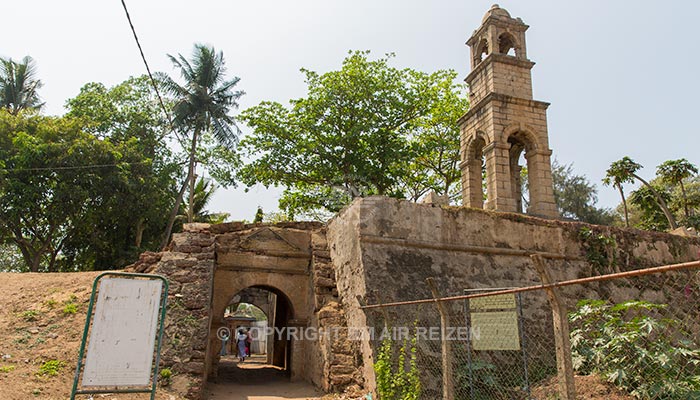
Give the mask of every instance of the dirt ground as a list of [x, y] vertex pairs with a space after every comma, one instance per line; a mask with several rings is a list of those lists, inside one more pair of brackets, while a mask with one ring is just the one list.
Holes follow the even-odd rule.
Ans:
[[[0, 400], [25, 400], [30, 399], [67, 400], [70, 394], [93, 281], [100, 272], [84, 272], [86, 273], [35, 274], [0, 273]], [[94, 395], [95, 399], [141, 400], [148, 399], [148, 395], [123, 395]], [[157, 400], [182, 400], [179, 395], [158, 389]], [[58, 367], [54, 369], [43, 368], [49, 372], [55, 372], [54, 376], [41, 373], [41, 367], [47, 362]]]
[[[634, 400], [633, 397], [620, 391], [611, 384], [605, 382], [595, 375], [582, 376], [576, 375], [574, 378], [576, 389], [576, 398], [579, 400]], [[554, 377], [544, 384], [539, 386], [533, 390], [532, 394], [534, 398], [541, 400], [552, 400], [559, 399], [557, 392], [557, 381]]]
[[[26, 274], [0, 273], [0, 400], [23, 400], [30, 399], [65, 400], [69, 398], [93, 280], [100, 272], [84, 273]], [[208, 383], [207, 400], [327, 400], [335, 397], [323, 396], [310, 385], [302, 382], [289, 382], [283, 372], [266, 365], [261, 358], [253, 358], [239, 365], [234, 359], [225, 359], [220, 368], [220, 375], [217, 381]], [[630, 396], [624, 394], [594, 376], [576, 376], [578, 399], [632, 400]], [[543, 400], [556, 399], [556, 380], [551, 380], [533, 391], [534, 398]], [[150, 396], [141, 394], [95, 395], [93, 399], [118, 400], [145, 400]], [[157, 400], [185, 400], [171, 387], [158, 389]], [[53, 362], [58, 368], [45, 370], [56, 375], [42, 373], [41, 367], [48, 362]]]
[[[69, 399], [93, 281], [99, 272], [36, 274], [0, 273], [0, 400], [25, 400], [29, 399], [60, 400]], [[222, 370], [223, 379], [209, 384], [208, 399], [225, 400], [270, 400], [283, 399], [288, 400], [319, 399], [320, 394], [311, 386], [301, 382], [289, 382], [283, 372], [264, 365], [261, 358], [245, 361], [242, 369], [233, 361]], [[146, 400], [150, 396], [146, 394], [105, 394], [93, 396], [95, 400]], [[158, 389], [156, 399], [161, 400], [185, 400], [171, 387]], [[59, 365], [54, 376], [39, 373], [43, 364], [53, 360]], [[173, 387], [181, 386], [186, 391], [187, 382], [181, 382]], [[80, 396], [82, 400], [89, 396]]]
[[283, 371], [265, 364], [264, 356], [254, 356], [242, 363], [238, 363], [233, 355], [222, 358], [219, 368], [219, 377], [214, 381], [209, 382], [208, 387], [207, 399], [214, 400], [319, 400], [322, 395], [306, 382], [289, 382]]

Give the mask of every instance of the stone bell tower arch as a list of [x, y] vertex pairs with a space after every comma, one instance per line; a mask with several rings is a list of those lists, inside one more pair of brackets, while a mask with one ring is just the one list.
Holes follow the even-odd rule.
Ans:
[[[528, 26], [519, 18], [512, 18], [508, 12], [494, 4], [484, 17], [480, 26], [466, 43], [470, 48], [472, 70], [465, 80], [469, 86], [470, 110], [458, 121], [461, 131], [461, 162], [463, 199], [465, 206], [508, 212], [522, 212], [548, 218], [559, 217], [553, 195], [550, 157], [552, 152], [549, 147], [546, 114], [549, 103], [534, 100], [532, 94], [531, 68], [536, 64], [527, 58], [525, 35]], [[521, 189], [521, 166], [519, 160], [523, 151], [527, 163], [529, 195], [529, 204], [523, 205]], [[486, 177], [486, 201], [484, 197], [482, 177], [484, 166]]]

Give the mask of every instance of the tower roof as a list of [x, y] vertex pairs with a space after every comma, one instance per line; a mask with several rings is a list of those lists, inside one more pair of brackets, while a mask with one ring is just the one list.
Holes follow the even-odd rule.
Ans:
[[506, 10], [502, 8], [497, 4], [493, 4], [491, 7], [484, 16], [482, 20], [483, 24], [488, 18], [492, 16], [500, 19], [503, 18], [511, 19], [511, 17], [507, 10]]

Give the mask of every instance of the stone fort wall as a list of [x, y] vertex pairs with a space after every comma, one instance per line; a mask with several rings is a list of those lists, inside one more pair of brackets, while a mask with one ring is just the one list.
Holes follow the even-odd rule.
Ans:
[[[443, 295], [458, 295], [471, 288], [518, 287], [541, 284], [528, 255], [535, 253], [543, 254], [553, 280], [559, 281], [700, 259], [700, 239], [667, 234], [535, 218], [519, 214], [499, 213], [459, 207], [440, 207], [381, 197], [358, 199], [328, 223], [328, 238], [341, 303], [350, 327], [376, 326], [376, 313], [366, 312], [359, 307], [364, 304], [433, 298], [425, 278], [433, 277]], [[648, 281], [650, 285], [639, 287], [610, 283], [597, 286], [573, 286], [565, 288], [563, 292], [570, 303], [591, 297], [591, 291], [599, 292], [618, 301], [640, 298], [666, 300], [664, 288], [659, 282]], [[552, 339], [551, 314], [544, 295], [524, 297], [525, 325], [540, 330], [534, 334]], [[371, 385], [374, 380], [372, 343], [366, 340], [358, 344], [363, 360], [365, 381]], [[596, 237], [611, 238], [611, 246], [601, 246]], [[582, 239], [582, 229], [591, 233], [590, 239]], [[401, 308], [402, 312], [409, 312], [409, 308]]]

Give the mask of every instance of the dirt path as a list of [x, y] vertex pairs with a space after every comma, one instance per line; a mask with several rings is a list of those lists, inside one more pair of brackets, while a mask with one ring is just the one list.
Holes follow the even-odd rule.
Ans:
[[254, 356], [243, 363], [238, 363], [234, 357], [228, 356], [221, 360], [219, 368], [219, 376], [217, 380], [208, 384], [207, 399], [216, 400], [319, 400], [321, 395], [310, 385], [304, 382], [290, 382], [282, 371], [266, 364], [263, 356]]

